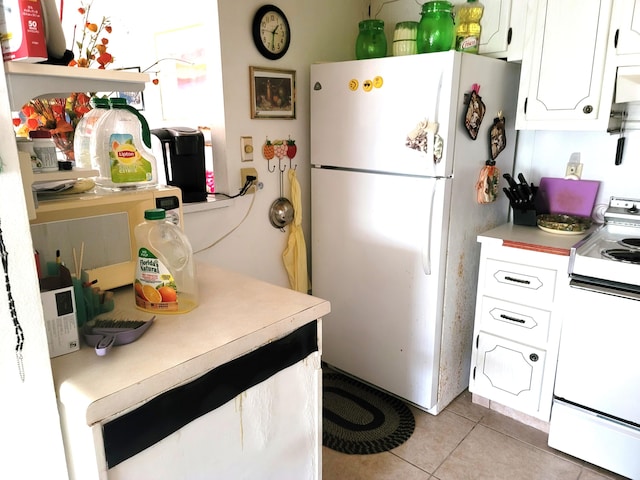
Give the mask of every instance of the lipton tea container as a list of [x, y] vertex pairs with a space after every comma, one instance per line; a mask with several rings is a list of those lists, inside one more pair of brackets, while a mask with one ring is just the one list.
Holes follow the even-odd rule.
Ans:
[[98, 170], [99, 174], [95, 181], [97, 185], [106, 188], [116, 190], [131, 188], [145, 188], [157, 185], [156, 159], [151, 152], [151, 142], [149, 128], [145, 118], [134, 108], [128, 105], [126, 99], [115, 98], [110, 99], [111, 109], [99, 119], [95, 128], [95, 136], [90, 143], [92, 166]]
[[158, 313], [186, 313], [198, 305], [198, 297], [195, 267], [192, 250], [189, 240], [179, 227], [165, 219], [165, 209], [145, 209], [145, 220], [134, 229], [137, 256], [134, 283], [134, 291], [136, 307], [147, 312]]

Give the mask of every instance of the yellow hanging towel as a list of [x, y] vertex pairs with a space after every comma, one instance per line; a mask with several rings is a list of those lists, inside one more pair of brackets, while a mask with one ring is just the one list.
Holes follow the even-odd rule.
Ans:
[[294, 217], [293, 221], [290, 225], [290, 231], [287, 246], [282, 255], [284, 265], [287, 271], [289, 282], [291, 289], [304, 293], [308, 293], [310, 287], [308, 278], [306, 246], [302, 228], [302, 216], [301, 193], [299, 182], [297, 181], [295, 169], [289, 169], [288, 175], [290, 183], [291, 199], [294, 209]]

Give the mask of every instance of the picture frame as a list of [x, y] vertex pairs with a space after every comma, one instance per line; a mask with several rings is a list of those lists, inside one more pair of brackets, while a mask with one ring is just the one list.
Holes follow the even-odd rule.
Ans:
[[[141, 91], [139, 92], [115, 92], [114, 94], [116, 98], [122, 98], [126, 99], [128, 104], [133, 107], [139, 111], [144, 111], [144, 99], [143, 92]], [[128, 67], [126, 68], [121, 68], [118, 70], [122, 71], [137, 72], [137, 73], [141, 72], [141, 67]]]
[[292, 70], [287, 70], [249, 66], [250, 82], [251, 119], [296, 119], [295, 98], [295, 82], [296, 72]]

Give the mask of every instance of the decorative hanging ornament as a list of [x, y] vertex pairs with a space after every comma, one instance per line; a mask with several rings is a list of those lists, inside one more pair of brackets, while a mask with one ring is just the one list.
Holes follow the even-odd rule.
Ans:
[[476, 199], [479, 204], [486, 204], [496, 201], [500, 177], [500, 171], [495, 165], [495, 160], [487, 160], [484, 167], [481, 169], [477, 184], [476, 185]]
[[477, 84], [473, 84], [471, 93], [465, 95], [465, 103], [467, 103], [467, 110], [464, 122], [467, 130], [471, 138], [475, 140], [477, 137], [480, 126], [485, 114], [486, 107], [479, 95], [480, 86]]
[[8, 252], [4, 243], [1, 226], [0, 229], [0, 253], [2, 264], [4, 270], [5, 284], [8, 299], [8, 303], [14, 327], [14, 330], [16, 338], [16, 345], [15, 350], [18, 372], [23, 383], [25, 379], [25, 375], [22, 351], [24, 346], [24, 333], [21, 325], [18, 319], [14, 301], [12, 294], [8, 268]]
[[502, 111], [499, 111], [490, 130], [490, 137], [491, 159], [495, 160], [499, 154], [503, 151], [506, 146], [506, 142], [505, 119]]

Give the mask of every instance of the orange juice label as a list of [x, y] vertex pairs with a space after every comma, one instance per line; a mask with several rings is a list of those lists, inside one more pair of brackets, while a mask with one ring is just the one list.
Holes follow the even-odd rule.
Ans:
[[156, 312], [170, 312], [177, 311], [179, 307], [179, 303], [176, 284], [174, 278], [162, 261], [146, 248], [143, 247], [138, 250], [138, 256], [136, 266], [136, 272], [134, 284], [136, 305], [145, 310]]

